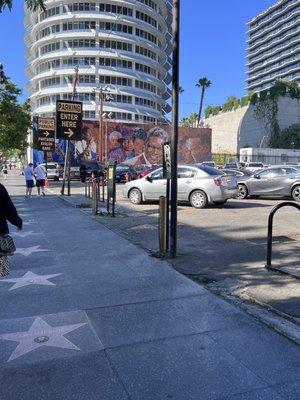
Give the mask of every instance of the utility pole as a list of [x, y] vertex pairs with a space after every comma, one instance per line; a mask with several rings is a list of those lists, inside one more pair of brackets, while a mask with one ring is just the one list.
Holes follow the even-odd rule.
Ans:
[[170, 257], [175, 258], [177, 254], [177, 192], [178, 188], [177, 181], [178, 147], [178, 128], [179, 106], [179, 54], [180, 32], [180, 0], [173, 0], [173, 46], [172, 69], [172, 102], [173, 106], [172, 117], [172, 126], [171, 149], [171, 200], [170, 231]]
[[97, 153], [99, 156], [99, 161], [102, 163], [106, 161], [107, 156], [105, 148], [105, 144], [103, 128], [103, 113], [104, 101], [110, 101], [112, 100], [112, 96], [108, 87], [99, 87], [94, 89], [95, 92], [99, 92], [99, 131], [97, 143]]
[[[63, 181], [62, 185], [61, 194], [64, 195], [66, 179], [66, 174], [68, 177], [68, 194], [66, 195], [70, 196], [71, 194], [70, 179], [71, 159], [69, 140], [67, 140], [66, 144], [65, 157], [64, 168]], [[72, 101], [74, 101], [76, 96], [76, 88], [78, 80], [78, 76], [79, 68], [77, 65], [74, 69], [75, 73], [73, 79], [73, 84]]]

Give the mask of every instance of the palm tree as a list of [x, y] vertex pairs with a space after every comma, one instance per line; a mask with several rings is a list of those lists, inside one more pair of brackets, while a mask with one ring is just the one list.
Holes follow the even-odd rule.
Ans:
[[200, 100], [198, 117], [197, 122], [197, 126], [199, 126], [202, 112], [203, 106], [204, 97], [205, 91], [207, 88], [211, 86], [212, 82], [205, 77], [199, 79], [197, 84], [195, 85], [200, 88], [201, 88], [201, 95]]
[[[25, 0], [25, 2], [29, 10], [34, 11], [38, 10], [39, 9], [41, 10], [45, 10], [45, 7], [44, 0]], [[10, 11], [13, 5], [13, 0], [0, 0], [0, 14], [4, 9], [6, 7], [8, 7]]]

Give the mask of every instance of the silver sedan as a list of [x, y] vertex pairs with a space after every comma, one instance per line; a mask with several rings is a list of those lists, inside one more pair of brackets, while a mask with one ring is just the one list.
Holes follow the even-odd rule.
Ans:
[[251, 197], [268, 196], [291, 197], [296, 201], [300, 202], [300, 168], [287, 166], [275, 166], [261, 170], [246, 180], [242, 181], [238, 179], [239, 193], [238, 198], [243, 199], [249, 196]]
[[[230, 176], [226, 176], [219, 171], [209, 166], [200, 165], [198, 166], [178, 166], [178, 200], [184, 202], [189, 202], [194, 208], [205, 208], [209, 203], [224, 204], [229, 199], [236, 197], [238, 192], [237, 181], [235, 177]], [[129, 182], [125, 185], [123, 193], [124, 197], [129, 198], [133, 204], [138, 204], [148, 200], [158, 200], [160, 196], [166, 196], [166, 187], [167, 181], [163, 177], [163, 169], [159, 168], [143, 178]]]

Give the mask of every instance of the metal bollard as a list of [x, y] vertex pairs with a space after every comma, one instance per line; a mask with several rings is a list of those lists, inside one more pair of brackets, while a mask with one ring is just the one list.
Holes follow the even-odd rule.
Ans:
[[91, 190], [90, 183], [90, 179], [88, 179], [88, 198], [92, 197], [91, 196]]
[[97, 187], [97, 183], [95, 179], [93, 179], [92, 182], [92, 215], [97, 215], [98, 213], [98, 204]]
[[167, 218], [167, 200], [165, 196], [160, 196], [159, 199], [159, 222], [158, 220], [159, 226], [159, 248], [161, 253], [167, 253], [168, 249], [168, 239], [167, 234], [168, 230], [167, 223], [168, 219]]

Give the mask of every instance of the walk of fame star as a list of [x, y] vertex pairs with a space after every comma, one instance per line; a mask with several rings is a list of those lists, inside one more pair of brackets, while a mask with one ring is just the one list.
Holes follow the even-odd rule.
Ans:
[[11, 361], [20, 357], [38, 348], [43, 346], [67, 349], [80, 351], [82, 350], [64, 336], [65, 335], [87, 324], [88, 323], [82, 323], [70, 325], [55, 326], [51, 326], [40, 317], [36, 317], [31, 327], [26, 331], [3, 334], [0, 335], [0, 339], [17, 342], [19, 343], [7, 361]]
[[13, 232], [12, 234], [13, 236], [25, 238], [25, 237], [33, 235], [35, 235], [39, 234], [32, 231], [27, 231], [29, 232]]
[[26, 256], [31, 255], [32, 253], [41, 252], [49, 251], [45, 249], [40, 249], [40, 248], [39, 244], [38, 246], [34, 246], [26, 248], [17, 248], [14, 254], [20, 254]]
[[0, 283], [16, 283], [8, 290], [14, 290], [25, 286], [32, 285], [40, 285], [55, 286], [55, 284], [49, 281], [49, 279], [62, 275], [62, 273], [47, 275], [38, 275], [30, 271], [27, 271], [24, 276], [19, 278], [8, 278], [0, 279]]

